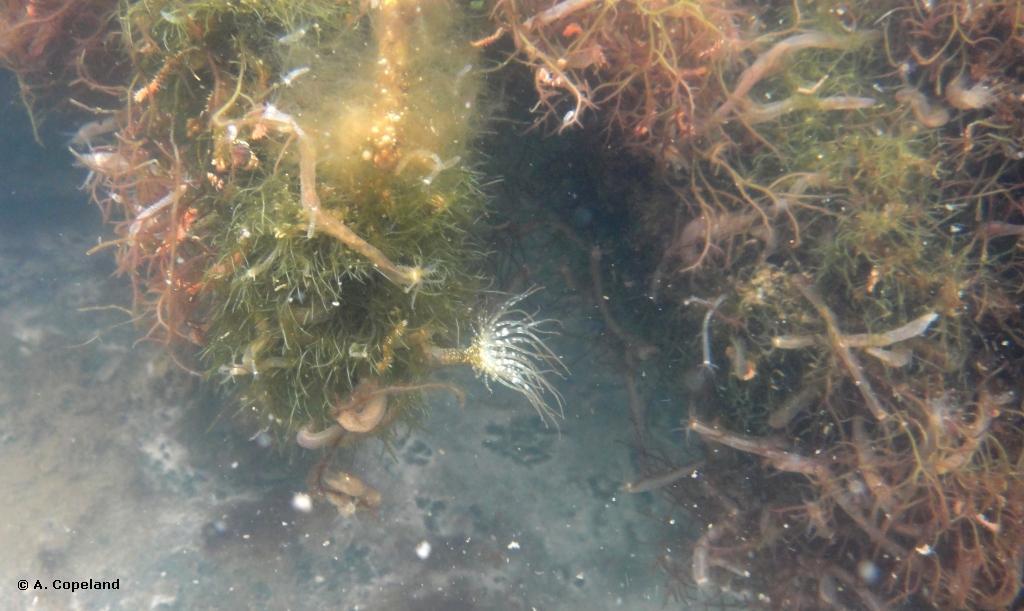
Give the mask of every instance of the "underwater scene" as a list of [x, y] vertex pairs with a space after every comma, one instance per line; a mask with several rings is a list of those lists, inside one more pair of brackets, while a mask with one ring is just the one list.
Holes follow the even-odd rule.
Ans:
[[1024, 601], [1024, 0], [0, 0], [0, 609], [660, 610], [665, 609], [1019, 609]]

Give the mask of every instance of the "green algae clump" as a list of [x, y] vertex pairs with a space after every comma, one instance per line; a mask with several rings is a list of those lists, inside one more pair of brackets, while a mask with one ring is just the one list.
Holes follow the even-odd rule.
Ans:
[[[462, 354], [457, 330], [480, 317], [473, 310], [483, 281], [477, 269], [483, 256], [473, 229], [484, 208], [474, 145], [483, 120], [477, 103], [482, 79], [471, 41], [472, 20], [455, 5], [439, 0], [387, 0], [374, 4], [314, 0], [233, 2], [211, 0], [196, 2], [161, 1], [123, 4], [112, 14], [129, 76], [125, 82], [100, 85], [107, 101], [71, 148], [78, 162], [90, 171], [85, 186], [114, 228], [115, 237], [93, 250], [114, 249], [119, 271], [132, 281], [136, 319], [146, 325], [146, 338], [167, 345], [171, 358], [188, 371], [220, 381], [240, 402], [240, 411], [287, 443], [331, 450], [369, 436], [387, 436], [396, 423], [414, 417], [420, 394], [439, 390], [463, 397], [460, 388], [427, 379], [430, 372], [447, 363], [467, 363], [501, 381], [501, 351], [483, 351], [493, 359], [439, 357]], [[374, 508], [381, 499], [367, 487], [335, 485], [356, 480], [325, 473], [330, 451], [313, 478], [313, 486], [346, 514], [356, 506]], [[561, 401], [541, 373], [511, 385], [539, 405], [532, 383]], [[528, 374], [556, 357], [544, 348], [515, 362]], [[534, 332], [528, 316], [523, 328]]]

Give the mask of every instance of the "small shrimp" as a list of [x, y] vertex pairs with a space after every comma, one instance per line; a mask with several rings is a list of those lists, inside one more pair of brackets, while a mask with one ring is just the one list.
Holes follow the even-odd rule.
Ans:
[[281, 36], [277, 40], [278, 43], [285, 46], [292, 45], [299, 42], [307, 33], [307, 28], [302, 27]]
[[961, 110], [972, 110], [981, 109], [991, 105], [996, 101], [996, 97], [989, 86], [980, 83], [968, 88], [965, 78], [961, 75], [951, 81], [945, 90], [945, 96], [948, 102], [954, 107]]
[[281, 78], [281, 83], [286, 86], [291, 86], [294, 81], [311, 71], [310, 67], [301, 67], [292, 70], [285, 74]]
[[116, 152], [91, 149], [89, 153], [80, 153], [69, 147], [70, 151], [80, 165], [90, 170], [91, 173], [103, 174], [108, 176], [122, 174], [130, 170], [131, 166], [127, 159], [121, 154]]
[[182, 183], [165, 195], [139, 212], [136, 216], [129, 229], [129, 237], [133, 238], [137, 236], [145, 222], [163, 209], [171, 205], [175, 202], [183, 195], [187, 188], [187, 183]]
[[91, 139], [113, 132], [117, 130], [117, 121], [115, 117], [108, 117], [101, 120], [88, 122], [82, 125], [75, 133], [68, 143], [71, 147], [91, 147]]
[[112, 151], [91, 149], [86, 153], [79, 153], [69, 146], [69, 150], [76, 160], [76, 164], [87, 169], [88, 174], [79, 189], [95, 188], [101, 182], [99, 177], [106, 178], [120, 176], [125, 174], [133, 169], [130, 163], [122, 154]]

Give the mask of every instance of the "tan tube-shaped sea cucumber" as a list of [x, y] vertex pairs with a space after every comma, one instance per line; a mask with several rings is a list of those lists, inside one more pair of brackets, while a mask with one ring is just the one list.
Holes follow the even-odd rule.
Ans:
[[360, 409], [344, 409], [338, 415], [336, 420], [345, 430], [357, 433], [365, 433], [374, 430], [380, 423], [384, 416], [387, 403], [386, 393], [381, 392], [371, 394], [362, 404]]
[[321, 449], [332, 445], [344, 434], [345, 430], [340, 426], [335, 424], [328, 427], [319, 432], [315, 432], [311, 429], [311, 425], [308, 424], [300, 428], [296, 436], [296, 441], [301, 447], [311, 450]]
[[724, 445], [740, 451], [763, 457], [775, 468], [781, 471], [793, 473], [800, 473], [820, 480], [828, 476], [828, 468], [816, 459], [785, 450], [771, 440], [747, 436], [729, 432], [719, 428], [708, 425], [696, 419], [690, 419], [689, 428], [700, 435], [706, 441], [710, 441]]
[[866, 353], [874, 357], [888, 367], [899, 368], [907, 366], [910, 362], [912, 358], [912, 354], [909, 350], [899, 349], [889, 350], [872, 346], [870, 346], [864, 349]]
[[811, 406], [813, 402], [821, 397], [822, 391], [821, 387], [817, 384], [812, 383], [795, 393], [791, 395], [775, 410], [771, 414], [768, 420], [769, 426], [774, 429], [783, 429], [799, 414]]
[[810, 335], [782, 335], [773, 337], [771, 341], [772, 346], [779, 349], [788, 350], [801, 349], [817, 344], [817, 337]]
[[793, 275], [792, 279], [793, 283], [797, 288], [819, 313], [825, 324], [833, 351], [853, 379], [856, 387], [864, 399], [868, 408], [877, 420], [883, 420], [889, 417], [889, 413], [883, 406], [872, 389], [857, 359], [851, 352], [838, 326], [835, 315], [825, 303], [818, 291], [810, 283], [807, 278], [801, 275]]
[[387, 278], [408, 291], [420, 285], [424, 278], [424, 270], [418, 267], [411, 267], [395, 264], [384, 253], [361, 237], [339, 218], [322, 208], [316, 189], [316, 175], [317, 153], [314, 139], [301, 128], [292, 116], [281, 111], [271, 104], [267, 104], [261, 110], [251, 113], [244, 122], [248, 124], [261, 124], [296, 138], [298, 144], [299, 160], [300, 201], [308, 219], [308, 237], [312, 238], [315, 232], [319, 230], [335, 238], [368, 260]]
[[368, 486], [358, 478], [346, 472], [340, 472], [327, 478], [326, 484], [332, 488], [342, 493], [352, 497], [357, 498], [364, 496], [369, 490]]
[[950, 114], [945, 108], [937, 107], [933, 107], [924, 94], [912, 88], [903, 88], [896, 93], [895, 98], [898, 102], [909, 104], [918, 122], [928, 128], [937, 128], [942, 126], [949, 122], [950, 118]]
[[740, 75], [738, 83], [724, 103], [712, 114], [705, 128], [715, 126], [723, 121], [749, 93], [758, 82], [779, 70], [787, 57], [798, 51], [811, 48], [845, 50], [853, 49], [876, 38], [879, 33], [871, 31], [867, 31], [847, 36], [839, 36], [823, 32], [809, 32], [790, 36], [780, 41], [763, 53]]
[[877, 104], [874, 98], [850, 96], [833, 96], [822, 98], [817, 98], [806, 96], [794, 96], [778, 102], [767, 104], [758, 104], [748, 100], [739, 116], [748, 124], [757, 124], [775, 120], [791, 112], [799, 110], [818, 110], [827, 111], [850, 110], [859, 110], [869, 108]]
[[710, 526], [708, 530], [700, 537], [694, 547], [691, 567], [693, 580], [699, 588], [703, 588], [709, 585], [711, 581], [709, 571], [710, 567], [709, 558], [710, 547], [713, 542], [720, 538], [723, 533], [722, 528], [717, 526]]
[[339, 472], [335, 475], [328, 477], [325, 481], [329, 493], [346, 495], [356, 502], [371, 509], [379, 507], [381, 502], [381, 495], [377, 490], [364, 483], [360, 478], [345, 472]]
[[938, 312], [931, 311], [899, 327], [883, 333], [865, 334], [854, 334], [841, 336], [843, 345], [850, 347], [885, 347], [917, 337], [925, 333], [928, 328], [939, 316]]
[[669, 485], [695, 472], [696, 467], [691, 464], [662, 473], [640, 479], [634, 482], [627, 482], [622, 485], [621, 490], [627, 493], [641, 493], [656, 490]]

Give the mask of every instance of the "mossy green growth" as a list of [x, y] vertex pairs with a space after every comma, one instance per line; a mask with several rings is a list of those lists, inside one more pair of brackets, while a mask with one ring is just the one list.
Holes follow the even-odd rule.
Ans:
[[[764, 81], [758, 93], [775, 100], [793, 97], [821, 100], [861, 100], [864, 107], [828, 111], [803, 101], [775, 120], [753, 126], [762, 145], [751, 160], [731, 159], [753, 197], [770, 213], [779, 200], [786, 199], [785, 216], [775, 217], [776, 244], [786, 241], [791, 248], [788, 269], [811, 275], [823, 286], [843, 291], [837, 301], [856, 311], [859, 324], [889, 326], [912, 317], [932, 303], [950, 279], [967, 277], [966, 258], [954, 232], [949, 231], [953, 216], [944, 205], [946, 171], [940, 164], [942, 133], [916, 123], [910, 109], [895, 96], [899, 86], [878, 35], [874, 43], [841, 52], [825, 49], [806, 50], [793, 54], [775, 76]], [[802, 16], [814, 20], [814, 31], [841, 33], [850, 29], [840, 5], [825, 4]], [[788, 300], [768, 316], [772, 319], [793, 319], [793, 303]], [[884, 4], [862, 6], [857, 12], [861, 19], [892, 8]], [[791, 191], [799, 179], [809, 186], [799, 194]]]
[[[963, 124], [942, 123], [936, 117], [956, 110], [928, 84], [928, 74], [896, 62], [895, 46], [903, 45], [891, 2], [863, 3], [853, 9], [838, 2], [782, 4], [763, 18], [794, 27], [755, 40], [751, 60], [723, 73], [724, 91], [731, 92], [760, 65], [760, 80], [739, 98], [714, 137], [690, 143], [693, 160], [674, 176], [675, 197], [666, 200], [671, 207], [644, 212], [654, 234], [666, 234], [666, 218], [677, 218], [655, 277], [672, 299], [726, 297], [710, 326], [709, 353], [721, 372], [730, 365], [729, 377], [716, 374], [714, 384], [728, 410], [714, 413], [738, 431], [770, 433], [765, 417], [787, 397], [812, 384], [829, 388], [816, 398], [858, 396], [854, 387], [843, 384], [849, 371], [829, 351], [822, 314], [796, 287], [793, 278], [808, 278], [833, 313], [841, 334], [886, 333], [932, 311], [936, 316], [924, 340], [897, 347], [905, 355], [916, 347], [923, 355], [901, 366], [869, 354], [862, 359], [869, 374], [883, 380], [911, 378], [925, 367], [949, 376], [952, 387], [969, 351], [977, 322], [966, 314], [970, 294], [990, 282], [978, 265], [975, 232], [979, 216], [963, 195], [985, 191], [983, 181], [950, 161], [952, 136], [963, 134]], [[684, 342], [686, 365], [702, 362], [703, 334]], [[682, 307], [686, 329], [701, 329], [704, 308]], [[804, 343], [803, 348], [776, 346], [778, 337]], [[749, 364], [725, 355], [746, 352]], [[926, 116], [919, 99], [930, 105], [934, 116]]]
[[[419, 378], [426, 368], [423, 342], [436, 335], [444, 337], [460, 322], [471, 319], [469, 304], [478, 282], [466, 261], [475, 250], [466, 228], [482, 202], [471, 173], [464, 172], [459, 183], [429, 191], [413, 185], [393, 186], [386, 206], [395, 212], [351, 219], [351, 226], [387, 253], [409, 253], [409, 258], [425, 261], [436, 272], [431, 284], [412, 294], [377, 273], [366, 260], [329, 236], [306, 237], [306, 224], [297, 218], [295, 196], [287, 184], [265, 184], [250, 201], [236, 200], [234, 214], [224, 220], [223, 232], [213, 241], [232, 271], [211, 281], [211, 303], [215, 303], [206, 352], [211, 371], [246, 385], [245, 396], [253, 405], [290, 429], [308, 423], [325, 424], [332, 401], [343, 398], [360, 378], [371, 375], [396, 382]], [[451, 199], [445, 210], [423, 214], [421, 208], [432, 196]]]
[[[431, 346], [455, 344], [456, 329], [472, 321], [471, 306], [480, 282], [473, 269], [481, 254], [471, 231], [484, 206], [471, 146], [480, 123], [476, 103], [479, 81], [463, 20], [454, 8], [441, 2], [388, 2], [365, 12], [357, 2], [212, 1], [206, 2], [149, 2], [126, 5], [121, 13], [126, 39], [138, 71], [128, 112], [154, 148], [173, 160], [183, 184], [179, 216], [187, 239], [177, 244], [179, 277], [192, 267], [187, 325], [201, 346], [205, 370], [241, 394], [242, 407], [289, 436], [302, 426], [317, 431], [332, 423], [332, 412], [363, 379], [383, 387], [413, 385], [431, 369]], [[389, 394], [389, 423], [401, 418], [418, 395], [415, 391]], [[416, 283], [399, 283], [381, 267], [384, 259], [418, 274]], [[357, 237], [327, 228], [326, 218]]]

